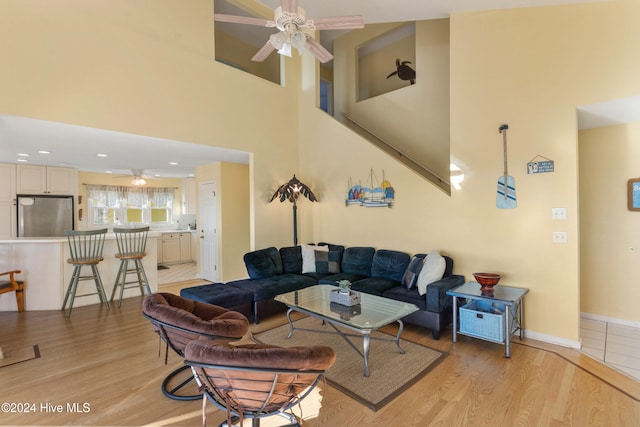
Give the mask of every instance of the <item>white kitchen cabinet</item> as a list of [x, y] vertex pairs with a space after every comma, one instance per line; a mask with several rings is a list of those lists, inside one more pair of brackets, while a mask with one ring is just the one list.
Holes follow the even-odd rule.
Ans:
[[180, 237], [178, 233], [172, 233], [170, 234], [163, 234], [162, 239], [162, 263], [174, 263], [180, 261]]
[[157, 263], [159, 264], [163, 263], [163, 242], [162, 238], [158, 238], [157, 241]]
[[74, 195], [78, 192], [77, 185], [77, 171], [72, 168], [31, 165], [17, 165], [17, 194], [41, 194], [64, 195]]
[[180, 233], [180, 261], [185, 262], [192, 260], [191, 255], [191, 233]]
[[159, 239], [159, 246], [162, 245], [158, 249], [158, 263], [169, 263], [192, 262], [191, 239], [192, 232], [172, 232], [170, 233], [163, 233], [161, 239]]
[[194, 178], [187, 178], [183, 180], [183, 191], [182, 195], [183, 201], [183, 214], [197, 214], [196, 197], [196, 183]]
[[15, 204], [16, 194], [16, 166], [13, 164], [0, 164], [0, 239], [9, 239], [15, 237], [16, 233], [16, 208]]

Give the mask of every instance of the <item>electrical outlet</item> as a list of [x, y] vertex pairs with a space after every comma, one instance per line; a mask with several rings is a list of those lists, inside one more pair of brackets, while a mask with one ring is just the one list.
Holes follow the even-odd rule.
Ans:
[[563, 232], [558, 231], [554, 232], [553, 231], [552, 240], [555, 243], [561, 243], [566, 244], [568, 241], [568, 237], [567, 232]]
[[566, 220], [567, 218], [567, 212], [566, 208], [552, 208], [552, 219], [557, 220]]

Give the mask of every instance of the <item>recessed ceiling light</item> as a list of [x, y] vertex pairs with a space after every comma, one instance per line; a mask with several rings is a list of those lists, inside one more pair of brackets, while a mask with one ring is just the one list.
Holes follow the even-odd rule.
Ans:
[[107, 154], [99, 153], [96, 155], [99, 157], [108, 157], [108, 156]]
[[178, 163], [176, 162], [169, 162], [169, 165], [178, 165]]
[[17, 155], [21, 157], [28, 157], [31, 155], [27, 153], [18, 153]]
[[18, 162], [28, 162], [28, 160], [22, 158], [18, 158], [17, 161]]
[[51, 152], [47, 150], [38, 150], [38, 153], [41, 154], [51, 154]]
[[106, 174], [110, 174], [114, 173], [110, 170], [105, 171]]

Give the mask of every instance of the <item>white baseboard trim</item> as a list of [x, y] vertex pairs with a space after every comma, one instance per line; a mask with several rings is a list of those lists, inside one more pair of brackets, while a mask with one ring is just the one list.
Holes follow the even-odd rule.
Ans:
[[580, 316], [583, 318], [598, 321], [606, 322], [625, 326], [629, 326], [633, 327], [640, 328], [640, 321], [633, 321], [605, 316], [596, 314], [581, 312]]
[[[581, 345], [580, 341], [569, 340], [549, 335], [527, 330], [525, 330], [525, 337], [536, 340], [545, 342], [547, 343], [561, 346], [576, 349], [581, 349]], [[517, 341], [517, 334], [512, 337], [512, 341]]]

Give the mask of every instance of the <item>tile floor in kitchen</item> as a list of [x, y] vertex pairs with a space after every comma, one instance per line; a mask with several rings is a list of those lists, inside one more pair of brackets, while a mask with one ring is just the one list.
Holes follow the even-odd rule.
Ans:
[[195, 261], [190, 263], [174, 264], [167, 265], [168, 268], [164, 269], [158, 269], [158, 283], [159, 285], [176, 282], [192, 279], [196, 278], [197, 273], [196, 269], [196, 265]]
[[587, 318], [583, 316], [581, 319], [581, 329], [580, 333], [582, 341], [582, 352], [591, 356], [636, 379], [640, 380], [640, 327], [630, 326]]

